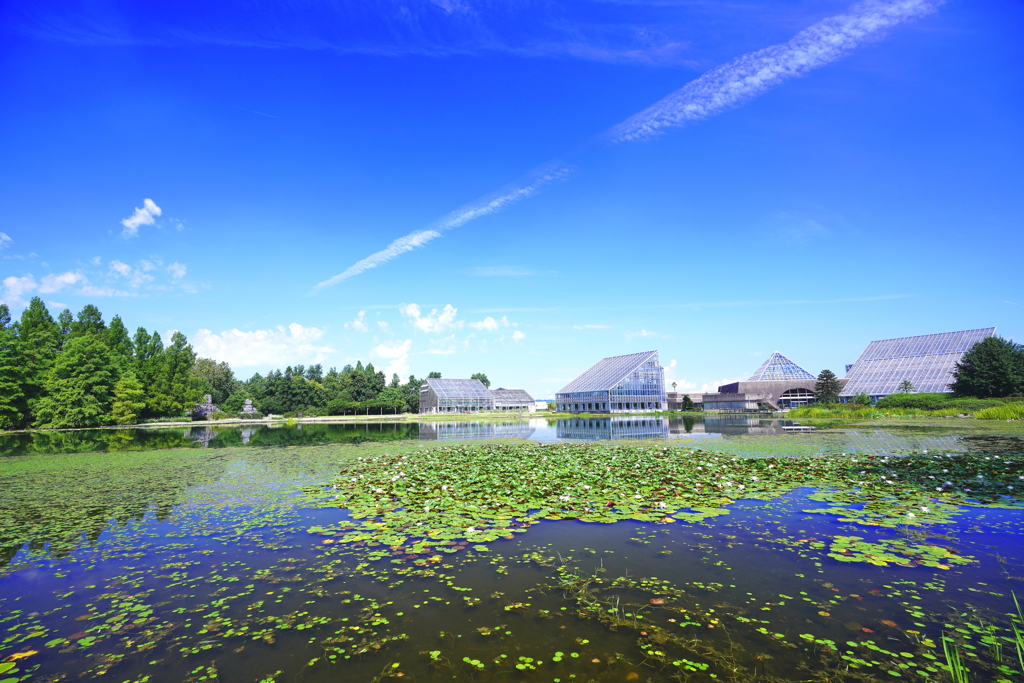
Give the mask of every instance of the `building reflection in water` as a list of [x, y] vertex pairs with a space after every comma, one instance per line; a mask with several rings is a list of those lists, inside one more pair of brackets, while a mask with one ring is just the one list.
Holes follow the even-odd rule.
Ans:
[[574, 418], [557, 420], [557, 438], [562, 439], [599, 440], [646, 439], [660, 439], [667, 438], [669, 434], [669, 420], [655, 417], [611, 417], [607, 418]]
[[425, 423], [419, 423], [419, 439], [443, 441], [457, 440], [494, 439], [529, 439], [534, 435], [535, 427], [530, 424], [535, 421], [522, 421], [493, 422], [489, 421], [460, 421]]

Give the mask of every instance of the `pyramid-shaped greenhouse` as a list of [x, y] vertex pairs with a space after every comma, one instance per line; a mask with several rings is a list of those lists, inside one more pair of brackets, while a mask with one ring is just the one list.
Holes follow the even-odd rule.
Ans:
[[810, 380], [815, 380], [815, 376], [778, 352], [774, 352], [748, 380], [748, 382], [765, 381]]

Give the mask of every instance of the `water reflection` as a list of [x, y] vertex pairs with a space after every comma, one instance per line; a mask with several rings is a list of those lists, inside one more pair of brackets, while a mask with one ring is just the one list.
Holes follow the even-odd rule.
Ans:
[[548, 422], [544, 420], [517, 420], [500, 422], [468, 421], [424, 423], [419, 424], [419, 439], [445, 441], [452, 440], [497, 439], [511, 438], [516, 439], [529, 439], [533, 436], [536, 429], [535, 423], [541, 422], [546, 427]]

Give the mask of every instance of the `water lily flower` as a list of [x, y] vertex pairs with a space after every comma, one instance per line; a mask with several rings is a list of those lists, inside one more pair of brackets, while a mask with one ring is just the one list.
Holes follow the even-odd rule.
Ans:
[[920, 507], [921, 512], [927, 513], [929, 512], [929, 508], [925, 506], [921, 506], [923, 507]]
[[915, 514], [911, 512], [907, 512], [906, 515], [908, 517], [913, 518], [917, 516]]
[[642, 496], [640, 495], [635, 495], [634, 498], [638, 500], [641, 500], [642, 498]]
[[590, 490], [592, 487], [589, 485], [583, 485], [583, 488], [586, 490]]

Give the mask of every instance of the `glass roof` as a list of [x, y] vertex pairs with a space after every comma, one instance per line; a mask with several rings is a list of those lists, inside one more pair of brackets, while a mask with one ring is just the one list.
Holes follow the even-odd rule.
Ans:
[[440, 399], [449, 398], [477, 398], [491, 400], [491, 394], [479, 379], [427, 379], [426, 382]]
[[816, 377], [778, 352], [774, 352], [747, 381], [804, 380], [814, 380]]
[[651, 351], [606, 358], [599, 361], [560, 390], [557, 394], [599, 391], [607, 391], [612, 389], [635, 370], [651, 359], [658, 363], [658, 351]]
[[520, 389], [514, 389], [498, 388], [490, 391], [494, 398], [495, 402], [512, 403], [533, 403], [534, 399], [524, 390]]
[[996, 327], [968, 330], [875, 341], [871, 342], [847, 374], [849, 380], [840, 395], [844, 397], [851, 397], [863, 392], [871, 396], [888, 395], [899, 392], [899, 385], [905, 380], [910, 381], [915, 393], [932, 392], [948, 392], [955, 365], [974, 344], [994, 334]]

